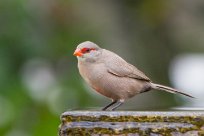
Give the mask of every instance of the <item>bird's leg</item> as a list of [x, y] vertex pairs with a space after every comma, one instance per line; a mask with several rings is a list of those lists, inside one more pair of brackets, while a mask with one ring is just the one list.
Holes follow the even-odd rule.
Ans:
[[111, 107], [111, 111], [113, 111], [123, 104], [124, 102], [124, 100], [120, 100], [112, 109]]
[[112, 102], [103, 108], [101, 109], [104, 111], [108, 109], [106, 108], [108, 108], [114, 104], [117, 103], [117, 100], [113, 100]]

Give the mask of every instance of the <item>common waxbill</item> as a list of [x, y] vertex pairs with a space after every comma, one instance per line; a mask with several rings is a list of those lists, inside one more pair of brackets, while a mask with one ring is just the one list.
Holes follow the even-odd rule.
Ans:
[[90, 86], [99, 93], [111, 99], [113, 101], [102, 109], [103, 110], [110, 108], [110, 110], [114, 110], [122, 104], [128, 99], [138, 94], [149, 91], [152, 89], [163, 90], [172, 93], [177, 93], [193, 98], [192, 96], [175, 89], [166, 86], [153, 83], [144, 73], [139, 70], [134, 66], [130, 64], [116, 54], [108, 50], [101, 48], [93, 42], [87, 41], [78, 45], [74, 53], [74, 54], [78, 59], [78, 68], [81, 75]]

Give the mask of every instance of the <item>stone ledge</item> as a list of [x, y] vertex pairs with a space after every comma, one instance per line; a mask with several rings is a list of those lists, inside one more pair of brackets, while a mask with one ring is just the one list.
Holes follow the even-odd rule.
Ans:
[[150, 135], [156, 136], [167, 135], [171, 135], [175, 136], [179, 135], [190, 136], [204, 135], [204, 111], [193, 111], [157, 112], [147, 112], [125, 111], [69, 111], [61, 114], [61, 123], [59, 133], [60, 136], [81, 136], [85, 135], [85, 136], [89, 135], [100, 136], [116, 135], [125, 136]]

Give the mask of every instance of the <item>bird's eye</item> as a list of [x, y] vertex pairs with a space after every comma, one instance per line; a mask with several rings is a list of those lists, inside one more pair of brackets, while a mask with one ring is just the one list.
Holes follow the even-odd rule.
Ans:
[[84, 48], [80, 51], [82, 51], [82, 53], [87, 53], [91, 51], [91, 50], [95, 50], [91, 48]]

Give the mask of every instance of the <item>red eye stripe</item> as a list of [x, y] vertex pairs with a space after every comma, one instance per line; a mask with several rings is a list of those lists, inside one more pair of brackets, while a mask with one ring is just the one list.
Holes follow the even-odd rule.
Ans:
[[92, 50], [96, 50], [93, 48], [85, 48], [81, 49], [81, 52], [84, 53], [90, 52]]

